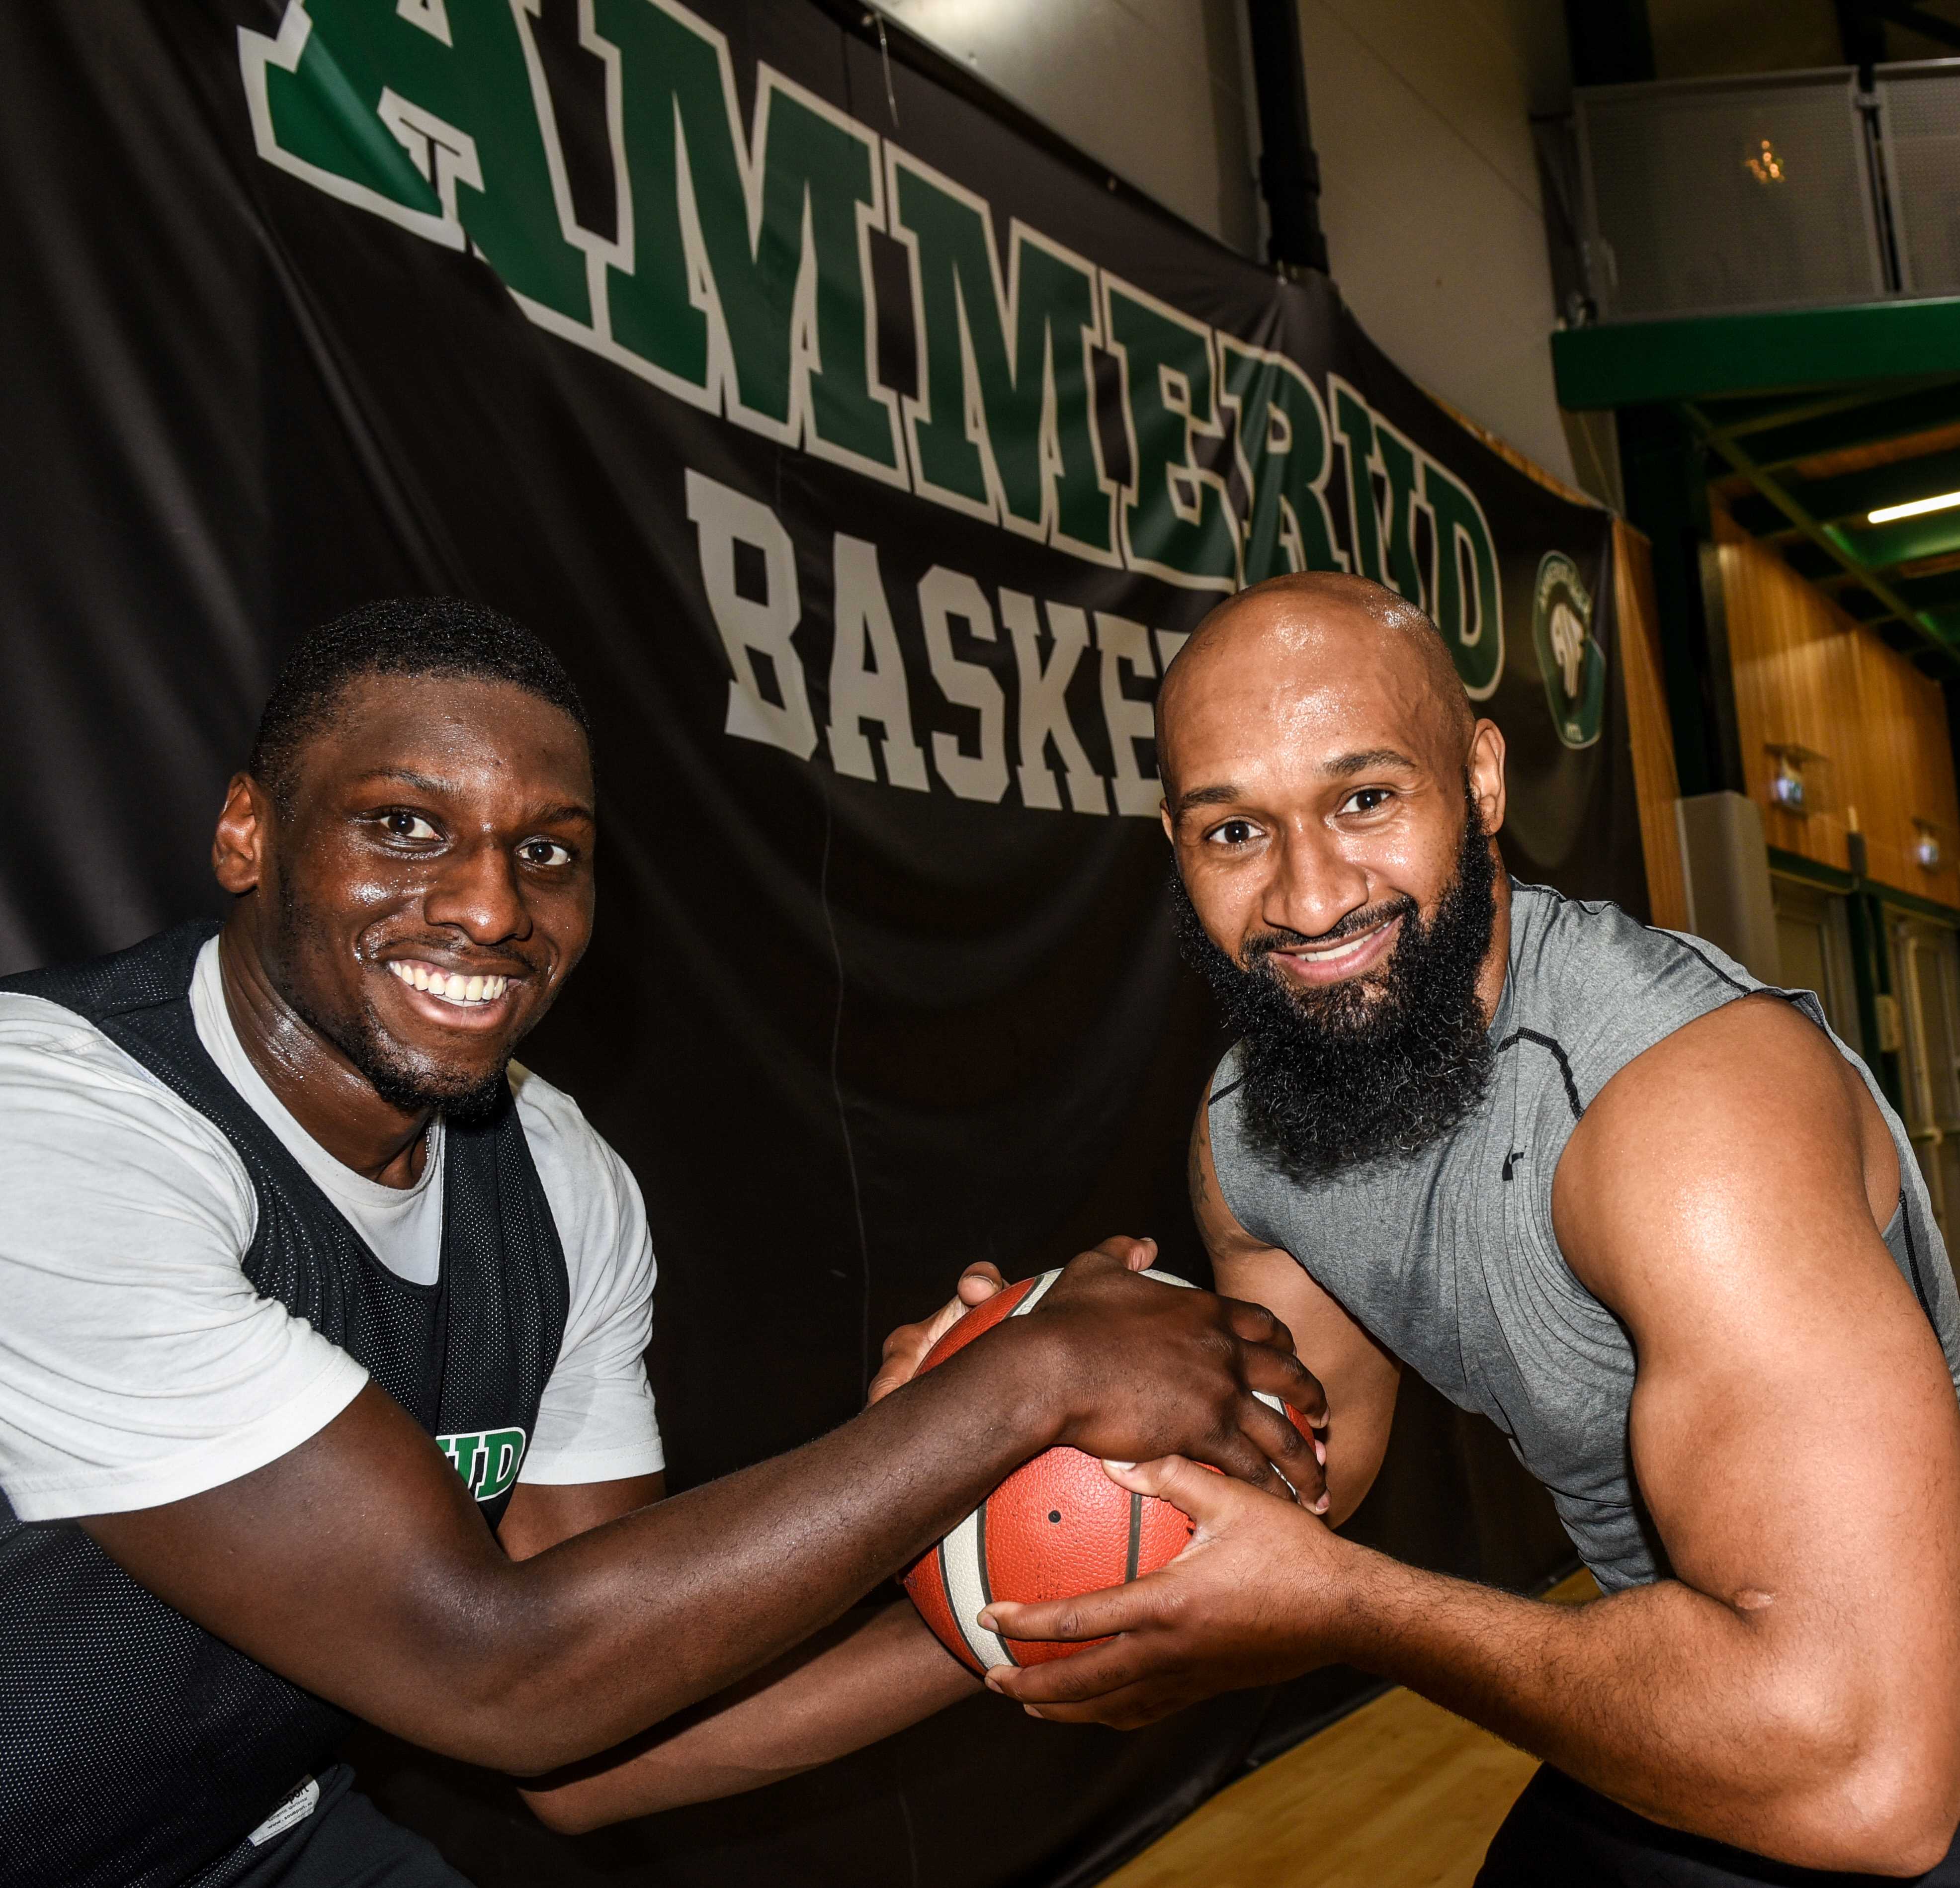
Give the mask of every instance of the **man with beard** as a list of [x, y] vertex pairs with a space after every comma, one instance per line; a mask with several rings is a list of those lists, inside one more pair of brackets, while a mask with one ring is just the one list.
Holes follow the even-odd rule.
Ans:
[[436, 1750], [527, 1775], [539, 1813], [565, 1828], [752, 1783], [864, 1742], [966, 1692], [971, 1683], [902, 1603], [651, 1740], [625, 1740], [787, 1654], [940, 1536], [1011, 1468], [1058, 1441], [1123, 1457], [1185, 1446], [1267, 1488], [1320, 1491], [1316, 1455], [1254, 1393], [1274, 1392], [1318, 1415], [1319, 1396], [1268, 1313], [1131, 1277], [1121, 1241], [1077, 1260], [1032, 1316], [1011, 1321], [915, 1387], [799, 1450], [667, 1501], [644, 1364], [653, 1262], [638, 1189], [568, 1098], [510, 1060], [582, 956], [593, 922], [595, 794], [584, 710], [556, 658], [510, 619], [449, 599], [357, 610], [303, 644], [272, 692], [248, 767], [231, 782], [212, 850], [230, 911], [93, 963], [30, 973], [0, 988], [0, 1882], [21, 1888], [459, 1888], [462, 1877], [355, 1794], [333, 1752], [357, 1715]]
[[[1214, 611], [1170, 668], [1159, 705], [1160, 759], [1185, 940], [1242, 1036], [1211, 1083], [1192, 1141], [1192, 1197], [1223, 1289], [1265, 1304], [1286, 1322], [1328, 1395], [1326, 1522], [1173, 1460], [1112, 1471], [1125, 1486], [1172, 1500], [1198, 1522], [1195, 1543], [1172, 1567], [1129, 1586], [1052, 1605], [991, 1606], [982, 1622], [1016, 1637], [1109, 1642], [988, 1681], [1044, 1718], [1136, 1725], [1227, 1686], [1269, 1683], [1338, 1660], [1410, 1686], [1546, 1759], [1491, 1847], [1482, 1884], [1806, 1882], [1851, 1870], [1960, 1883], [1960, 1301], [1904, 1128], [1808, 994], [1769, 990], [1711, 947], [1501, 874], [1494, 842], [1505, 810], [1502, 737], [1472, 712], [1433, 627], [1401, 598], [1357, 578], [1304, 575], [1258, 585]], [[1606, 1597], [1568, 1610], [1415, 1570], [1334, 1533], [1376, 1477], [1404, 1367], [1497, 1425], [1540, 1482]], [[893, 1344], [901, 1374], [920, 1333]]]

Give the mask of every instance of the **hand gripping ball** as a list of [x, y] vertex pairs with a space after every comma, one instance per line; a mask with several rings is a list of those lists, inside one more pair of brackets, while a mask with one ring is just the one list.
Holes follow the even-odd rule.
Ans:
[[[948, 1650], [976, 1673], [1001, 1664], [1033, 1664], [1069, 1655], [1096, 1643], [1015, 1641], [982, 1629], [977, 1616], [994, 1599], [1029, 1603], [1064, 1598], [1125, 1583], [1168, 1564], [1188, 1542], [1193, 1526], [1182, 1512], [1167, 1502], [1126, 1490], [1110, 1479], [1097, 1458], [1071, 1447], [1057, 1446], [1030, 1460], [1004, 1479], [985, 1501], [906, 1571], [902, 1584], [929, 1628]], [[1031, 1311], [1061, 1274], [1053, 1270], [1010, 1285], [959, 1319], [925, 1356], [919, 1371], [932, 1368], [1007, 1318]], [[1144, 1276], [1178, 1286], [1188, 1282], [1153, 1269]]]

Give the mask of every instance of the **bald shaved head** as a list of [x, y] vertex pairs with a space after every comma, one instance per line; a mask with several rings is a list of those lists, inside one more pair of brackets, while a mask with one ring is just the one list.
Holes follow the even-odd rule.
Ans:
[[1405, 671], [1412, 696], [1426, 700], [1439, 728], [1448, 731], [1466, 752], [1477, 719], [1440, 632], [1424, 611], [1391, 589], [1367, 578], [1342, 572], [1305, 571], [1274, 577], [1238, 592], [1207, 614], [1166, 672], [1157, 704], [1158, 740], [1160, 755], [1181, 695], [1214, 664], [1257, 664], [1294, 655], [1322, 632], [1365, 638]]

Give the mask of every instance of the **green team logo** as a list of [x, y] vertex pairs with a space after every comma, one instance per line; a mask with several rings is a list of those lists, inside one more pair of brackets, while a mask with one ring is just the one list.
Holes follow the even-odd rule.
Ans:
[[1597, 742], [1602, 728], [1607, 664], [1605, 653], [1592, 633], [1594, 603], [1571, 557], [1554, 551], [1542, 559], [1535, 584], [1533, 607], [1534, 638], [1551, 720], [1562, 743], [1580, 750]]
[[527, 1444], [525, 1430], [515, 1427], [485, 1431], [440, 1435], [436, 1439], [439, 1447], [479, 1502], [490, 1502], [506, 1493], [516, 1480]]

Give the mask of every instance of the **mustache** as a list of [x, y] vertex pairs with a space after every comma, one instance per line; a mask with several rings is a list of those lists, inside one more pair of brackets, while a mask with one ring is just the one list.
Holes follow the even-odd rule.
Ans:
[[1396, 918], [1417, 914], [1417, 902], [1411, 895], [1400, 893], [1351, 912], [1321, 934], [1309, 934], [1283, 928], [1249, 939], [1242, 947], [1242, 962], [1249, 970], [1259, 966], [1268, 956], [1278, 950], [1303, 947], [1322, 948], [1370, 931]]
[[430, 936], [389, 939], [383, 948], [392, 954], [411, 956], [468, 974], [498, 975], [517, 979], [537, 976], [547, 966], [546, 954], [533, 954], [520, 945], [506, 942], [485, 947], [451, 937]]

